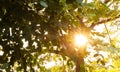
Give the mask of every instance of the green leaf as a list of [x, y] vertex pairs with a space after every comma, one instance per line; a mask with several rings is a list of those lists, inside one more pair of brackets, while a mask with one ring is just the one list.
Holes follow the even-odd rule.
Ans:
[[65, 3], [67, 1], [65, 0], [60, 0], [59, 2]]
[[10, 63], [4, 63], [0, 68], [3, 69], [7, 68], [9, 64]]
[[77, 3], [82, 3], [83, 0], [76, 0]]
[[48, 7], [47, 3], [44, 1], [40, 1], [40, 5], [46, 8]]

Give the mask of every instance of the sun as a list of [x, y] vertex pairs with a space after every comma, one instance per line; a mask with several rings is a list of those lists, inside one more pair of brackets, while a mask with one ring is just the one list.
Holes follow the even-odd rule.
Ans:
[[78, 46], [82, 46], [86, 44], [87, 42], [87, 38], [83, 35], [75, 35], [75, 45]]

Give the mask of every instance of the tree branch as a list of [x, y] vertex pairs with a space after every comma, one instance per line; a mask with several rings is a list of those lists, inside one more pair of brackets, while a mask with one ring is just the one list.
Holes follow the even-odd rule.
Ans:
[[105, 20], [99, 21], [95, 23], [91, 23], [93, 24], [89, 27], [92, 29], [97, 25], [107, 22], [120, 18], [120, 15], [119, 15], [114, 18], [109, 18]]

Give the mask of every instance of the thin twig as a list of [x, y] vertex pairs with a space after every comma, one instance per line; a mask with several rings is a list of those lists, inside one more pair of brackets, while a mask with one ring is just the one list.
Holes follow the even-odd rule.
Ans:
[[108, 35], [110, 43], [112, 46], [112, 41], [107, 27], [104, 22], [104, 25]]

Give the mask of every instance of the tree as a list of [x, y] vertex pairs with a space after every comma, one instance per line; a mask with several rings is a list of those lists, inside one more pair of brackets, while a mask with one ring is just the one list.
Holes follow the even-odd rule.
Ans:
[[[94, 33], [92, 31], [96, 25], [97, 25], [108, 22], [113, 21], [120, 17], [119, 6], [120, 1], [118, 0], [104, 0], [106, 1], [94, 0], [90, 2], [89, 4], [87, 0], [0, 0], [0, 48], [3, 53], [0, 57], [1, 69], [4, 70], [4, 69], [9, 72], [16, 69], [18, 71], [22, 71], [26, 72], [29, 71], [34, 72], [36, 67], [40, 68], [40, 71], [45, 71], [45, 69], [43, 65], [42, 67], [43, 60], [44, 62], [44, 56], [42, 59], [41, 55], [44, 54], [48, 53], [45, 57], [46, 60], [49, 60], [49, 53], [50, 55], [53, 53], [58, 55], [59, 56], [55, 56], [58, 58], [62, 56], [63, 60], [65, 60], [69, 62], [67, 63], [72, 63], [69, 65], [76, 65], [76, 72], [85, 72], [84, 59], [87, 55], [86, 51], [87, 45], [81, 46], [80, 50], [75, 51], [77, 50], [74, 48], [77, 48], [74, 44], [73, 40], [74, 34], [78, 34], [78, 33], [82, 34], [86, 36], [91, 40], [93, 39], [91, 38]], [[103, 61], [99, 60], [101, 63], [105, 63]], [[89, 42], [92, 46], [96, 46], [94, 45], [93, 45]], [[96, 55], [94, 56], [98, 56], [98, 54]], [[72, 64], [73, 60], [74, 64]]]

